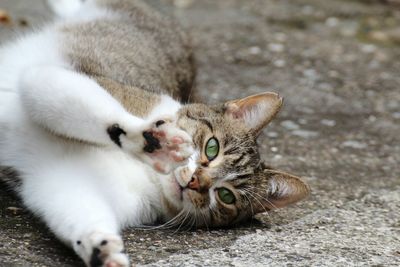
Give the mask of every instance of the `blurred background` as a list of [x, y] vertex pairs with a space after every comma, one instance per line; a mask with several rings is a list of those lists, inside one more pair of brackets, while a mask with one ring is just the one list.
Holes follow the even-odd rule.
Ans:
[[[296, 0], [150, 0], [150, 4], [180, 21], [191, 34], [198, 68], [196, 86], [205, 102], [214, 103], [265, 91], [276, 91], [285, 98], [285, 104], [279, 115], [259, 139], [260, 151], [267, 164], [301, 176], [311, 185], [313, 192], [309, 199], [294, 206], [264, 215], [246, 225], [233, 229], [183, 232], [127, 230], [124, 235], [132, 262], [154, 266], [347, 266], [400, 266], [400, 9], [400, 0]], [[79, 260], [68, 250], [58, 243], [48, 231], [22, 207], [21, 203], [0, 184], [0, 266], [79, 266]], [[11, 40], [16, 36], [51, 20], [52, 16], [42, 0], [0, 0], [0, 45]]]

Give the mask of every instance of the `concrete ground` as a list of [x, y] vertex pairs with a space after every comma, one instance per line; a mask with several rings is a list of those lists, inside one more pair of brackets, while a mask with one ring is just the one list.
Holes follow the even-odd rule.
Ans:
[[[132, 263], [148, 266], [400, 266], [400, 8], [397, 0], [386, 1], [370, 0], [332, 0], [328, 1], [308, 0], [287, 1], [281, 0], [166, 0], [160, 1], [152, 0], [151, 3], [178, 18], [192, 33], [199, 69], [197, 86], [205, 100], [211, 103], [268, 90], [279, 92], [285, 99], [284, 108], [278, 117], [263, 134], [259, 140], [261, 152], [268, 164], [302, 176], [312, 187], [312, 196], [302, 203], [262, 216], [250, 223], [237, 228], [211, 231], [201, 230], [187, 232], [128, 230], [123, 233]], [[0, 266], [82, 266], [72, 252], [54, 239], [53, 235], [20, 204], [4, 187], [0, 185]], [[12, 23], [0, 23], [0, 42], [8, 41], [12, 35], [42, 23], [50, 18], [48, 10], [40, 0], [0, 0], [0, 8], [10, 12]]]

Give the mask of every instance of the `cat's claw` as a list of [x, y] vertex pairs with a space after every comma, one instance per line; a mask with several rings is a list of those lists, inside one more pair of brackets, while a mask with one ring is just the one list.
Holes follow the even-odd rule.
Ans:
[[190, 135], [176, 126], [174, 120], [170, 119], [164, 119], [162, 120], [157, 120], [150, 129], [143, 132], [143, 136], [145, 139], [145, 145], [144, 147], [145, 155], [148, 159], [149, 163], [159, 172], [165, 174], [169, 173], [176, 168], [186, 163], [188, 158], [194, 153], [193, 143]]
[[121, 237], [114, 235], [110, 234], [106, 234], [99, 232], [95, 232], [83, 238], [80, 240], [78, 240], [74, 247], [77, 252], [85, 261], [86, 265], [89, 267], [129, 267], [129, 262], [128, 257], [122, 252], [123, 248], [123, 243]]

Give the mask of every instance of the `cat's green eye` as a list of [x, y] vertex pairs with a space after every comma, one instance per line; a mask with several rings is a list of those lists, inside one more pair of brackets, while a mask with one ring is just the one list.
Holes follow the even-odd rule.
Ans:
[[207, 141], [205, 149], [205, 153], [209, 161], [211, 161], [216, 158], [219, 152], [219, 143], [217, 139], [213, 137]]
[[222, 187], [217, 189], [218, 195], [221, 201], [225, 203], [226, 204], [232, 204], [234, 203], [236, 199], [234, 194], [233, 193], [233, 192], [228, 189], [224, 187]]

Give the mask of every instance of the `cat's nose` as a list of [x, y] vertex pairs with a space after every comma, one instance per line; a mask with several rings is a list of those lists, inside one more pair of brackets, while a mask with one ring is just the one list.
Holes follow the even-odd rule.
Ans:
[[188, 183], [187, 187], [190, 189], [194, 190], [199, 191], [200, 187], [200, 185], [198, 177], [195, 175], [193, 175], [190, 182]]
[[187, 188], [194, 190], [200, 193], [204, 193], [208, 191], [211, 186], [211, 182], [210, 178], [206, 175], [205, 174], [201, 169], [197, 169], [195, 173], [192, 176], [190, 181], [187, 186]]

